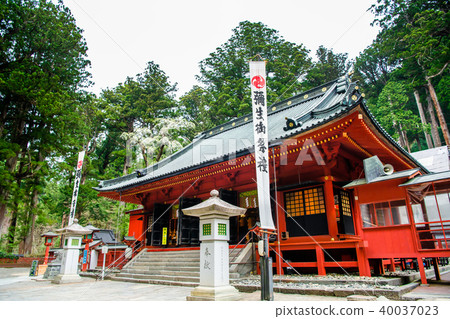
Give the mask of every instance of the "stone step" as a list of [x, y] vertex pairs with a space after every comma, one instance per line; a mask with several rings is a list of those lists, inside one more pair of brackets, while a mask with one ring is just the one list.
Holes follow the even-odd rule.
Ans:
[[136, 261], [143, 262], [169, 262], [173, 263], [180, 262], [190, 262], [188, 261], [194, 262], [198, 262], [200, 261], [200, 257], [165, 257], [143, 256], [145, 257], [141, 257]]
[[198, 282], [191, 282], [171, 281], [164, 280], [144, 279], [133, 278], [121, 277], [112, 277], [111, 280], [118, 281], [130, 282], [134, 283], [138, 283], [155, 284], [162, 285], [181, 286], [192, 287], [196, 287], [199, 285]]
[[[175, 265], [171, 265], [167, 267], [164, 266], [152, 267], [148, 269], [154, 270], [161, 271], [159, 270], [176, 271], [194, 272], [198, 272], [200, 268], [200, 266], [199, 265], [192, 267], [184, 267]], [[123, 268], [122, 271], [131, 271], [136, 270], [136, 271], [140, 270], [144, 270], [131, 267], [126, 267], [128, 268]]]
[[180, 262], [176, 263], [164, 262], [150, 262], [152, 263], [136, 261], [131, 265], [126, 268], [138, 268], [147, 267], [149, 268], [162, 266], [163, 267], [177, 266], [178, 267], [199, 267], [200, 263], [201, 262]]
[[199, 283], [201, 278], [197, 277], [177, 276], [151, 275], [153, 274], [124, 274], [120, 273], [115, 276], [115, 278], [132, 278], [137, 279], [154, 280], [158, 280], [163, 282], [167, 281], [171, 281], [173, 282], [177, 281], [184, 282]]
[[200, 275], [199, 269], [196, 269], [196, 271], [190, 271], [170, 270], [165, 269], [159, 270], [138, 270], [132, 269], [134, 270], [124, 269], [126, 270], [122, 270], [121, 274], [141, 274], [156, 275], [177, 276], [199, 277]]
[[180, 255], [184, 256], [191, 255], [198, 255], [200, 254], [200, 250], [184, 250], [182, 251], [169, 251], [165, 252], [159, 251], [147, 251], [142, 254], [143, 255], [163, 256], [173, 256]]

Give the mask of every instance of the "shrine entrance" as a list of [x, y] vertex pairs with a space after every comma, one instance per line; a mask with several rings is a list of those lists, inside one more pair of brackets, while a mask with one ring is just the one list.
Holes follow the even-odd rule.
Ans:
[[284, 197], [286, 216], [286, 228], [290, 237], [324, 235], [328, 234], [328, 225], [325, 206], [324, 190], [322, 186], [285, 192]]
[[341, 189], [334, 189], [335, 208], [338, 226], [338, 230], [340, 234], [345, 234], [354, 235], [355, 233], [351, 203], [350, 197], [350, 193]]

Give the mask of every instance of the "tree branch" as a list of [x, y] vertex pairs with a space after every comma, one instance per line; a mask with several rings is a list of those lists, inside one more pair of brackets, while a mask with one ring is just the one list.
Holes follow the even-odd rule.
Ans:
[[446, 62], [446, 63], [440, 71], [434, 75], [430, 76], [426, 76], [426, 80], [430, 80], [431, 79], [442, 74], [446, 67], [448, 66], [449, 62]]

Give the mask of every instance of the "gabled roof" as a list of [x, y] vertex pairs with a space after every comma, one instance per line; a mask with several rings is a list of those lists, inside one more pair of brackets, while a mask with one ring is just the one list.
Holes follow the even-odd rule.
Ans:
[[430, 171], [434, 173], [448, 171], [450, 168], [450, 164], [449, 151], [447, 146], [440, 147], [429, 149], [411, 153], [411, 156], [423, 165]]
[[355, 180], [348, 184], [342, 187], [345, 188], [351, 188], [363, 185], [375, 183], [394, 179], [405, 178], [410, 177], [417, 173], [421, 169], [417, 168], [412, 169], [398, 172], [395, 172], [390, 175], [386, 175], [377, 177], [375, 178], [369, 183], [367, 181], [365, 178]]
[[442, 172], [431, 174], [424, 175], [416, 177], [398, 186], [409, 186], [421, 184], [426, 183], [450, 180], [450, 171], [446, 171]]
[[105, 244], [113, 244], [117, 243], [114, 235], [112, 230], [99, 230], [93, 233], [93, 239], [96, 240], [100, 240]]
[[[233, 120], [201, 133], [188, 145], [178, 152], [151, 166], [128, 175], [114, 179], [100, 182], [99, 186], [95, 189], [100, 192], [123, 191], [130, 188], [145, 184], [224, 161], [233, 156], [240, 156], [252, 153], [253, 145], [253, 131], [252, 114]], [[347, 77], [343, 77], [268, 107], [268, 124], [269, 146], [274, 145], [282, 139], [295, 136], [331, 121], [360, 105], [364, 108], [376, 128], [405, 156], [426, 172], [426, 170], [395, 142], [378, 123], [363, 103], [363, 99], [355, 83], [350, 83]]]

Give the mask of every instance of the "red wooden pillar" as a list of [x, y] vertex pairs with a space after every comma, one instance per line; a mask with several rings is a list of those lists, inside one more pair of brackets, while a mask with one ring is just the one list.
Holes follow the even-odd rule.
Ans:
[[48, 245], [46, 245], [46, 248], [44, 261], [43, 265], [47, 265], [49, 256], [49, 252], [50, 246]]
[[326, 272], [324, 264], [324, 254], [322, 249], [320, 245], [318, 245], [315, 247], [316, 251], [317, 264], [318, 274], [320, 276], [325, 276], [326, 274]]
[[427, 284], [427, 280], [425, 270], [423, 263], [423, 261], [421, 257], [418, 257], [417, 260], [418, 265], [420, 273], [421, 281], [421, 283], [425, 285]]
[[363, 225], [362, 221], [360, 208], [359, 203], [359, 198], [358, 191], [356, 188], [354, 191], [353, 219], [354, 217], [355, 234], [359, 236], [363, 240], [357, 245], [356, 249], [358, 266], [360, 276], [365, 276], [370, 277], [371, 275], [369, 262], [366, 253], [367, 241], [364, 241], [364, 234], [362, 226]]
[[326, 208], [327, 219], [329, 235], [336, 240], [337, 239], [338, 229], [337, 225], [335, 208], [334, 201], [334, 197], [332, 180], [332, 176], [325, 176], [324, 179], [325, 204]]
[[439, 268], [438, 258], [434, 257], [432, 260], [433, 265], [435, 274], [435, 280], [441, 280], [441, 278]]
[[359, 275], [362, 276], [371, 277], [370, 268], [369, 262], [366, 256], [365, 249], [365, 247], [363, 247], [363, 244], [358, 244], [356, 248], [357, 259]]
[[395, 272], [395, 262], [394, 258], [390, 258], [390, 264], [389, 269], [391, 272]]

